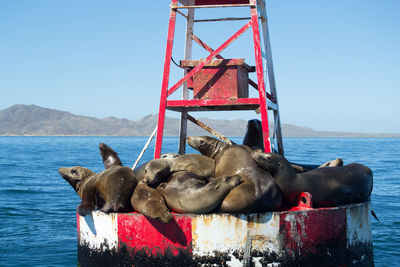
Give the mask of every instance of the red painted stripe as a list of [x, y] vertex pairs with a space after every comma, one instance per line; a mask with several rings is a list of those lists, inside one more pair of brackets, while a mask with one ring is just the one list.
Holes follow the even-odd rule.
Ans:
[[174, 220], [167, 224], [162, 223], [157, 220], [149, 219], [138, 213], [130, 213], [122, 214], [118, 214], [118, 231], [119, 247], [125, 246], [134, 253], [140, 250], [146, 250], [154, 256], [159, 255], [165, 255], [167, 251], [176, 256], [179, 252], [184, 251], [188, 253], [192, 253], [192, 218], [186, 216], [174, 215]]
[[305, 212], [291, 213], [284, 213], [280, 215], [280, 233], [284, 233], [284, 247], [294, 255], [300, 250], [303, 254], [312, 253], [316, 253], [316, 247], [320, 246], [336, 244], [339, 246], [346, 244], [346, 208], [338, 208], [336, 209], [321, 209], [309, 210]]
[[179, 107], [184, 106], [188, 107], [193, 106], [211, 106], [216, 105], [214, 106], [223, 105], [233, 105], [238, 104], [236, 105], [245, 104], [251, 104], [258, 105], [259, 103], [259, 99], [257, 98], [240, 98], [236, 99], [202, 99], [180, 100], [171, 100], [167, 101], [167, 106], [170, 107]]

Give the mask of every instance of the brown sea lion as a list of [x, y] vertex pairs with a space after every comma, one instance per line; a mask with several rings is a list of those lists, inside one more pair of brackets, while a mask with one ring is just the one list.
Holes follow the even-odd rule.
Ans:
[[130, 201], [133, 191], [137, 183], [136, 178], [129, 167], [117, 166], [112, 166], [105, 170], [97, 174], [86, 168], [78, 166], [65, 168], [59, 168], [60, 175], [71, 185], [81, 198], [81, 204], [77, 207], [78, 215], [85, 216], [97, 208], [106, 213], [122, 211], [131, 211], [132, 209]]
[[[243, 140], [243, 145], [246, 145], [252, 149], [257, 152], [265, 152], [263, 140], [262, 124], [260, 120], [256, 119], [252, 119], [247, 122], [247, 130]], [[340, 159], [334, 159], [336, 160], [329, 161], [321, 165], [321, 166], [313, 164], [305, 164], [291, 163], [292, 167], [296, 173], [301, 173], [320, 167], [327, 167], [342, 166], [344, 162]]]
[[[138, 180], [142, 180], [144, 178], [145, 174], [145, 168], [147, 165], [149, 161], [146, 162], [139, 166], [134, 169], [134, 173]], [[175, 158], [181, 156], [180, 154], [171, 152], [170, 153], [166, 153], [161, 155], [160, 158], [162, 159], [166, 158], [167, 159]]]
[[243, 140], [243, 145], [245, 145], [253, 149], [257, 149], [258, 148], [264, 151], [264, 146], [262, 132], [262, 125], [260, 120], [256, 119], [251, 119], [253, 120], [248, 120], [247, 125], [247, 130]]
[[159, 220], [164, 223], [168, 223], [173, 218], [169, 210], [166, 205], [164, 197], [157, 190], [153, 188], [148, 186], [147, 184], [142, 181], [140, 181], [136, 187], [132, 196], [131, 200], [131, 204], [134, 209], [144, 215], [150, 218]]
[[259, 166], [268, 171], [274, 177], [282, 191], [285, 199], [288, 203], [295, 204], [295, 200], [298, 194], [302, 192], [308, 192], [312, 194], [314, 206], [319, 207], [337, 206], [342, 204], [357, 203], [365, 201], [369, 199], [372, 190], [373, 182], [373, 175], [371, 170], [362, 164], [354, 163], [343, 166], [335, 167], [325, 167], [319, 168], [303, 173], [295, 173], [289, 162], [285, 158], [279, 154], [257, 152], [253, 152], [253, 157]]
[[[133, 209], [150, 218], [159, 220], [164, 223], [168, 223], [172, 218], [172, 216], [168, 208], [162, 195], [157, 191], [146, 184], [140, 181], [136, 175], [137, 184], [134, 190], [130, 201]], [[102, 142], [99, 146], [104, 165], [106, 169], [112, 166], [122, 166], [121, 160], [119, 158], [116, 152], [112, 148], [108, 146], [103, 143]], [[163, 158], [171, 158], [179, 156], [179, 154], [173, 153], [163, 154]]]
[[215, 171], [215, 177], [240, 175], [242, 183], [230, 191], [221, 204], [220, 211], [222, 212], [237, 213], [235, 212], [245, 213], [271, 211], [279, 209], [282, 203], [282, 194], [278, 186], [273, 178], [269, 173], [257, 166], [251, 155], [251, 150], [248, 146], [234, 145], [229, 145], [217, 139], [206, 136], [201, 136], [193, 137], [191, 136], [186, 139], [189, 145], [204, 155], [213, 158], [216, 164]]
[[154, 185], [158, 184], [175, 172], [180, 171], [189, 171], [207, 180], [214, 176], [215, 164], [214, 160], [208, 157], [202, 155], [196, 154], [186, 154], [175, 158], [171, 158], [155, 159], [149, 161], [145, 167], [144, 181], [149, 184]]
[[99, 148], [103, 161], [103, 163], [106, 170], [112, 166], [122, 166], [122, 163], [117, 153], [110, 147], [103, 143], [101, 143], [99, 144]]
[[203, 179], [192, 172], [184, 171], [180, 171], [172, 174], [165, 183], [160, 184], [157, 189], [164, 197], [169, 208], [173, 211], [191, 213], [207, 213], [215, 209], [232, 189], [240, 183], [240, 176], [238, 175], [220, 177], [213, 179], [208, 183]]

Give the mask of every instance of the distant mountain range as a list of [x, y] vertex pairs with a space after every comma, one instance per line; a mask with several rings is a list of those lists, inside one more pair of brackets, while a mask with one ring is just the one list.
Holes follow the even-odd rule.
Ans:
[[[55, 110], [33, 105], [25, 105], [19, 104], [0, 111], [0, 135], [3, 136], [114, 136], [150, 136], [157, 123], [157, 115], [148, 115], [136, 121], [111, 117], [101, 119], [92, 117], [77, 115], [64, 111]], [[301, 127], [290, 124], [282, 124], [282, 132], [284, 137], [400, 137], [400, 134], [368, 134], [337, 132], [317, 131], [307, 127]], [[220, 120], [201, 118], [198, 119], [226, 136], [235, 137], [240, 137], [245, 135], [247, 121], [241, 119], [229, 120]], [[164, 133], [165, 136], [177, 136], [179, 133], [179, 119], [171, 118], [166, 118]], [[190, 122], [188, 124], [188, 135], [204, 135], [208, 133]]]

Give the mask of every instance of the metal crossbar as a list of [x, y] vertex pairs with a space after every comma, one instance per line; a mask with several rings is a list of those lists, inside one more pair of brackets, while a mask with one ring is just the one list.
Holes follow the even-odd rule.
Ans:
[[[268, 30], [266, 10], [264, 0], [239, 1], [243, 4], [214, 4], [210, 1], [200, 1], [198, 5], [195, 0], [179, 1], [182, 5], [178, 5], [178, 0], [171, 0], [166, 54], [165, 58], [163, 79], [161, 91], [160, 106], [158, 117], [158, 124], [154, 158], [158, 158], [161, 153], [162, 141], [166, 109], [181, 112], [179, 153], [185, 153], [185, 141], [187, 132], [187, 120], [194, 122], [199, 122], [189, 115], [188, 111], [245, 110], [256, 110], [261, 116], [265, 151], [269, 153], [274, 145], [273, 139], [277, 143], [279, 153], [283, 154], [283, 148], [280, 124], [279, 111]], [[252, 28], [257, 82], [248, 78], [248, 83], [258, 91], [258, 98], [249, 98], [245, 95], [237, 98], [227, 97], [222, 99], [218, 98], [214, 99], [189, 99], [188, 81], [201, 71], [215, 58], [225, 59], [219, 54], [250, 27]], [[172, 58], [172, 52], [175, 29], [176, 17], [177, 13], [186, 18], [185, 61], [192, 60], [192, 40], [197, 43], [210, 53], [207, 58], [197, 62], [191, 69], [185, 69], [183, 77], [179, 81], [169, 88], [170, 63]], [[235, 20], [249, 20], [245, 25], [215, 50], [214, 50], [192, 33], [195, 22], [237, 21]], [[221, 8], [225, 7], [250, 7], [250, 18], [233, 18], [229, 17], [212, 19], [194, 19], [194, 13], [196, 8]], [[268, 124], [268, 109], [271, 109], [274, 115], [274, 130], [271, 141]], [[183, 85], [182, 100], [168, 100], [167, 98]], [[180, 11], [187, 8], [187, 15]], [[269, 93], [266, 85], [267, 81], [269, 85]], [[210, 132], [216, 132], [210, 128]]]
[[194, 75], [217, 55], [222, 51], [228, 46], [242, 34], [252, 25], [252, 21], [249, 21], [225, 42], [205, 59], [203, 60], [194, 68], [179, 81], [167, 91], [167, 96], [169, 96], [179, 88], [185, 82]]
[[225, 5], [201, 5], [195, 6], [197, 5], [189, 6], [175, 6], [171, 5], [170, 8], [173, 9], [188, 9], [205, 8], [218, 8], [235, 7], [255, 7], [255, 5], [253, 4], [229, 4]]

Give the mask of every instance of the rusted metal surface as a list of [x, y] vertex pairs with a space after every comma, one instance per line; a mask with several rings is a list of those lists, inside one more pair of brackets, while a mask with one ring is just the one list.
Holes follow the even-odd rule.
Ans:
[[174, 220], [168, 224], [149, 219], [138, 213], [120, 213], [106, 214], [97, 211], [85, 217], [78, 217], [78, 261], [81, 266], [92, 266], [96, 265], [107, 266], [148, 266], [154, 264], [161, 266], [319, 266], [373, 266], [373, 258], [371, 234], [370, 202], [330, 208], [316, 209], [305, 207], [296, 211], [288, 211], [252, 214], [207, 214], [203, 215], [183, 214], [174, 214]]
[[[193, 90], [193, 97], [196, 99], [217, 99], [240, 98], [248, 98], [248, 72], [255, 69], [244, 64], [244, 59], [216, 59], [218, 60], [213, 60], [204, 65], [204, 67], [195, 74], [192, 78], [191, 86]], [[192, 68], [196, 67], [202, 61], [198, 60], [185, 60], [180, 63], [181, 67]]]

